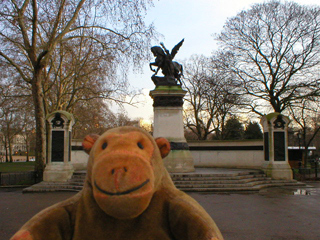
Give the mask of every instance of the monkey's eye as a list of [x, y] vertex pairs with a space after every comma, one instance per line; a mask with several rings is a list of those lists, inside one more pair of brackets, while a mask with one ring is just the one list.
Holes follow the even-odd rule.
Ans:
[[140, 149], [144, 149], [144, 147], [141, 142], [138, 142], [137, 144]]
[[102, 145], [102, 148], [103, 150], [107, 148], [107, 143], [105, 141]]

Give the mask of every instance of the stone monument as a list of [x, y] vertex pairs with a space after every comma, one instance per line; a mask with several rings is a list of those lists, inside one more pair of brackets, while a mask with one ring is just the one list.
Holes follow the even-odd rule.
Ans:
[[[172, 49], [171, 53], [165, 48], [163, 43], [159, 46], [155, 46], [150, 49], [156, 58], [154, 63], [150, 63], [150, 69], [155, 72], [151, 78], [156, 86], [154, 90], [150, 91], [150, 95], [154, 101], [153, 105], [154, 109], [154, 128], [153, 135], [155, 138], [160, 137], [166, 137], [170, 142], [171, 148], [171, 152], [164, 160], [164, 164], [169, 172], [194, 172], [194, 162], [184, 135], [183, 118], [183, 98], [186, 94], [187, 91], [182, 90], [180, 77], [183, 76], [183, 70], [182, 65], [177, 62], [172, 61], [179, 49], [182, 45], [184, 40], [182, 40]], [[161, 69], [164, 76], [156, 76], [160, 69]], [[157, 69], [151, 67], [156, 65]]]
[[72, 114], [65, 111], [55, 111], [47, 116], [46, 119], [48, 123], [48, 155], [47, 164], [45, 169], [43, 178], [45, 182], [64, 181], [71, 179], [74, 169], [70, 162], [71, 148], [71, 137], [72, 127], [75, 122]]
[[262, 168], [268, 177], [270, 177], [273, 179], [280, 179], [291, 180], [293, 179], [292, 172], [288, 159], [288, 138], [287, 129], [289, 121], [289, 118], [279, 113], [271, 113], [262, 117], [261, 121], [264, 131], [264, 163]]

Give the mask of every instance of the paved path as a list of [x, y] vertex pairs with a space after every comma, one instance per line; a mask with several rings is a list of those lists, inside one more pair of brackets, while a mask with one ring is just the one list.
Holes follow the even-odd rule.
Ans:
[[[316, 188], [304, 188], [300, 190], [288, 187], [264, 189], [260, 193], [250, 194], [234, 194], [188, 193], [193, 197], [204, 207], [216, 222], [226, 240], [320, 240], [320, 182], [311, 184]], [[6, 189], [2, 188], [0, 191], [0, 240], [7, 240], [19, 229], [21, 225], [42, 209], [75, 194], [70, 192], [40, 193], [22, 194], [21, 189]], [[300, 194], [310, 193], [312, 195], [293, 195], [293, 192]]]

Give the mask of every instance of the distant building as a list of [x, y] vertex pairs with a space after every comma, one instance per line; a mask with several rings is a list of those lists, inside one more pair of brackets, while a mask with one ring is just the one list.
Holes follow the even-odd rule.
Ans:
[[[19, 154], [27, 151], [25, 143], [24, 136], [20, 134], [18, 134], [13, 137], [13, 140], [11, 144], [12, 148], [12, 154]], [[0, 132], [0, 155], [4, 155], [6, 154], [6, 150], [5, 141], [3, 133]]]
[[18, 154], [22, 152], [26, 152], [27, 150], [25, 142], [25, 137], [23, 135], [19, 134], [14, 136], [12, 144], [12, 148], [13, 154]]

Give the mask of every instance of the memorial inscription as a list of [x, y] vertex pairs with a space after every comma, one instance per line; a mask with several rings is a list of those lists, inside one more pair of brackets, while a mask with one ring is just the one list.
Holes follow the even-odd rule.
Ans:
[[64, 160], [64, 131], [52, 131], [52, 157], [51, 161], [54, 162], [63, 162]]
[[285, 137], [285, 133], [283, 132], [274, 132], [274, 160], [277, 161], [285, 161], [286, 157]]
[[269, 134], [270, 133], [266, 132], [264, 134], [264, 151], [265, 161], [269, 161]]

